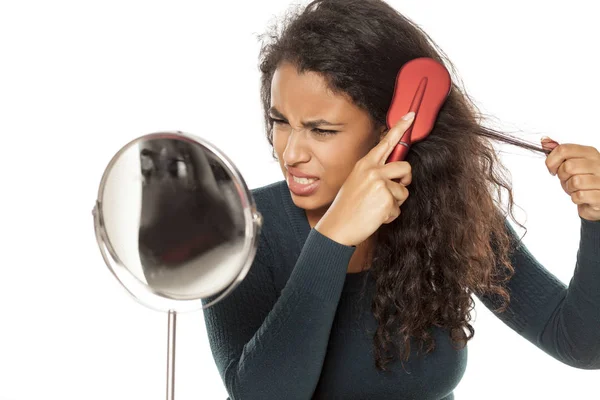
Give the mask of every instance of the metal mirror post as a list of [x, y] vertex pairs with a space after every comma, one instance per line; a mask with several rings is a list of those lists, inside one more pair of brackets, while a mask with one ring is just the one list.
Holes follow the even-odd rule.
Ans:
[[[251, 194], [238, 170], [224, 154], [205, 140], [180, 132], [159, 132], [140, 137], [126, 144], [110, 161], [102, 177], [96, 202], [93, 212], [96, 238], [103, 258], [112, 273], [126, 290], [140, 302], [150, 308], [168, 313], [167, 390], [167, 400], [174, 400], [174, 380], [176, 329], [176, 313], [194, 311], [209, 307], [226, 297], [245, 278], [255, 256], [262, 220]], [[214, 300], [203, 304], [203, 300], [214, 296]]]

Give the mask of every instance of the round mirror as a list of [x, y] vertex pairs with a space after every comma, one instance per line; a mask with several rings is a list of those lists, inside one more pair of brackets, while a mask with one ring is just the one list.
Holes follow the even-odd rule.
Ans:
[[[127, 291], [143, 304], [156, 310], [181, 312], [197, 310], [208, 307], [221, 300], [241, 282], [248, 272], [254, 258], [262, 220], [249, 190], [237, 169], [225, 155], [205, 140], [179, 132], [160, 132], [139, 137], [125, 145], [110, 161], [102, 178], [94, 211], [96, 237], [104, 260], [114, 275]], [[215, 299], [203, 306], [202, 300], [216, 295]]]

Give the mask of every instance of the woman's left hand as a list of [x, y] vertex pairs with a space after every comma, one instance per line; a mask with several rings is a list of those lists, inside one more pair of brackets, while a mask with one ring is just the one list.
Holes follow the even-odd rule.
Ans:
[[565, 192], [570, 195], [573, 203], [577, 204], [579, 216], [584, 219], [594, 221], [600, 221], [600, 152], [594, 147], [575, 144], [560, 144], [547, 137], [543, 137], [541, 142], [544, 149], [551, 150], [546, 159], [546, 165], [551, 175], [557, 175]]

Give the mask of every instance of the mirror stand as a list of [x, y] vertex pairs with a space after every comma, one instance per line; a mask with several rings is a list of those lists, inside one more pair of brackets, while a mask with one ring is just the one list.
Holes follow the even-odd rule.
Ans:
[[175, 371], [175, 363], [176, 341], [176, 313], [173, 309], [168, 312], [168, 330], [167, 363], [167, 382], [166, 386], [167, 392], [166, 400], [174, 400], [174, 391], [175, 387], [174, 383]]

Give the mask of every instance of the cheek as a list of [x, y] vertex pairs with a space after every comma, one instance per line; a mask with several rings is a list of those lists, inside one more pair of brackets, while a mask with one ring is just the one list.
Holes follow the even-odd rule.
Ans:
[[280, 157], [281, 155], [285, 149], [287, 142], [288, 138], [286, 137], [289, 135], [284, 134], [274, 131], [272, 136], [273, 140], [273, 146], [276, 152]]
[[362, 158], [366, 156], [376, 143], [376, 139], [364, 133], [364, 140], [340, 143], [335, 149], [331, 149], [329, 160], [328, 167], [335, 171], [335, 175], [342, 183], [352, 171], [356, 163]]
[[360, 159], [356, 146], [350, 146], [343, 142], [335, 143], [332, 142], [331, 145], [324, 146], [318, 150], [318, 156], [319, 162], [325, 173], [327, 182], [333, 186], [341, 186], [354, 167], [355, 163]]

